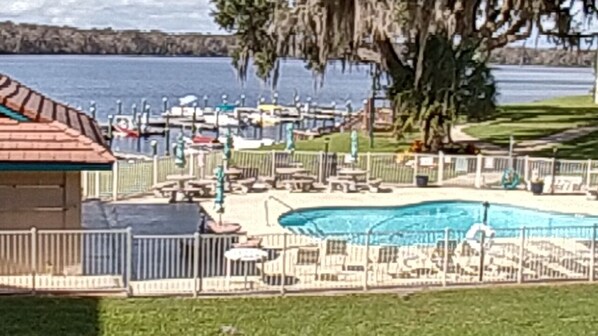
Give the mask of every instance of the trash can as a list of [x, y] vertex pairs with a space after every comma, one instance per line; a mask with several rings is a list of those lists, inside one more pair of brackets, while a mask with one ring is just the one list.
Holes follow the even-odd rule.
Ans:
[[416, 178], [416, 186], [419, 187], [427, 187], [429, 179], [430, 178], [426, 175], [417, 175]]

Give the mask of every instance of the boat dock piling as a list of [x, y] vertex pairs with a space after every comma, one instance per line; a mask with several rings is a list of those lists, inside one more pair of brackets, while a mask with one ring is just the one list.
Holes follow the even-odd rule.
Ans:
[[[108, 117], [108, 122], [101, 123], [100, 126], [107, 140], [111, 142], [114, 137], [122, 134], [123, 129], [132, 131], [123, 133], [126, 137], [133, 135], [138, 138], [138, 147], [140, 147], [140, 138], [147, 138], [153, 136], [163, 137], [166, 154], [170, 153], [172, 129], [179, 130], [192, 137], [205, 131], [214, 133], [219, 138], [221, 128], [237, 128], [237, 134], [253, 134], [253, 139], [263, 139], [265, 127], [270, 138], [277, 142], [284, 141], [285, 125], [292, 123], [296, 125], [296, 133], [317, 133], [324, 129], [329, 130], [344, 124], [356, 114], [349, 99], [340, 110], [334, 101], [329, 105], [319, 105], [308, 96], [303, 104], [296, 93], [293, 97], [293, 103], [289, 106], [278, 106], [279, 100], [278, 92], [274, 92], [271, 98], [272, 105], [268, 104], [263, 96], [258, 97], [259, 105], [255, 107], [246, 107], [247, 98], [243, 93], [234, 104], [228, 104], [229, 96], [224, 93], [221, 97], [222, 105], [209, 106], [209, 99], [208, 95], [203, 95], [203, 107], [199, 107], [198, 97], [192, 96], [181, 98], [181, 107], [169, 106], [169, 101], [167, 97], [162, 98], [161, 116], [152, 115], [151, 108], [146, 99], [142, 99], [140, 105], [132, 104], [130, 115], [123, 111], [123, 103], [120, 99], [116, 101], [116, 108]], [[91, 101], [89, 107], [89, 112], [95, 119], [98, 112], [96, 102]]]

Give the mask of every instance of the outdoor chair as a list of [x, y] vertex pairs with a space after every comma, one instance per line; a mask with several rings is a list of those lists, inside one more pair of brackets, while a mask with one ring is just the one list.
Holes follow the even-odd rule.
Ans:
[[342, 271], [345, 269], [347, 256], [348, 255], [347, 248], [348, 248], [346, 240], [338, 239], [325, 239], [324, 255], [322, 263], [326, 266], [340, 267]]
[[399, 249], [397, 246], [383, 246], [378, 249], [376, 257], [371, 263], [368, 271], [373, 272], [374, 278], [374, 282], [378, 285], [381, 276], [389, 276], [393, 278], [398, 277], [404, 277], [408, 276], [409, 272], [403, 265], [398, 263]]

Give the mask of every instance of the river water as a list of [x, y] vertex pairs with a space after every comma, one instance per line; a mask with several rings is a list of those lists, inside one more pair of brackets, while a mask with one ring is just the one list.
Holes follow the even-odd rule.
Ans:
[[[95, 101], [97, 106], [97, 116], [100, 121], [105, 121], [107, 116], [116, 112], [116, 101], [121, 99], [126, 113], [130, 113], [131, 105], [135, 103], [140, 106], [143, 98], [150, 104], [152, 115], [161, 114], [163, 97], [168, 97], [171, 105], [180, 97], [190, 94], [209, 97], [209, 105], [220, 104], [222, 94], [227, 94], [231, 103], [239, 99], [240, 95], [245, 94], [247, 105], [254, 105], [261, 95], [270, 100], [272, 92], [270, 87], [261, 83], [250, 68], [250, 76], [244, 85], [238, 80], [229, 58], [182, 58], [148, 57], [80, 56], [12, 56], [0, 56], [0, 71], [53, 98], [73, 106], [88, 109], [91, 101]], [[555, 68], [531, 66], [495, 66], [494, 75], [498, 83], [499, 103], [512, 103], [533, 101], [558, 96], [587, 94], [593, 87], [593, 71], [589, 68]], [[361, 101], [370, 94], [371, 82], [368, 67], [354, 67], [343, 72], [340, 64], [331, 64], [326, 74], [323, 87], [315, 87], [313, 76], [301, 61], [289, 60], [282, 64], [281, 75], [277, 89], [280, 103], [290, 103], [296, 91], [303, 100], [308, 96], [321, 105], [330, 105], [333, 101], [340, 106], [350, 99], [357, 109], [361, 106]], [[134, 151], [138, 149], [131, 141], [115, 142], [115, 150]], [[147, 140], [143, 140], [140, 150], [145, 152], [149, 150]]]

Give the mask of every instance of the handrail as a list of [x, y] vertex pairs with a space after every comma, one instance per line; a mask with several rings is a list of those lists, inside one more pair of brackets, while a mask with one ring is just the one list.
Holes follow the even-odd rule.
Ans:
[[[276, 201], [287, 208], [292, 211], [293, 211], [297, 210], [291, 206], [277, 197], [271, 195], [269, 196], [268, 196], [264, 202], [265, 209], [266, 215], [266, 224], [267, 226], [271, 226], [269, 220], [268, 201], [270, 200], [274, 200]], [[316, 223], [311, 219], [304, 215], [300, 213], [297, 214], [309, 222], [313, 224], [317, 229], [317, 223]]]

